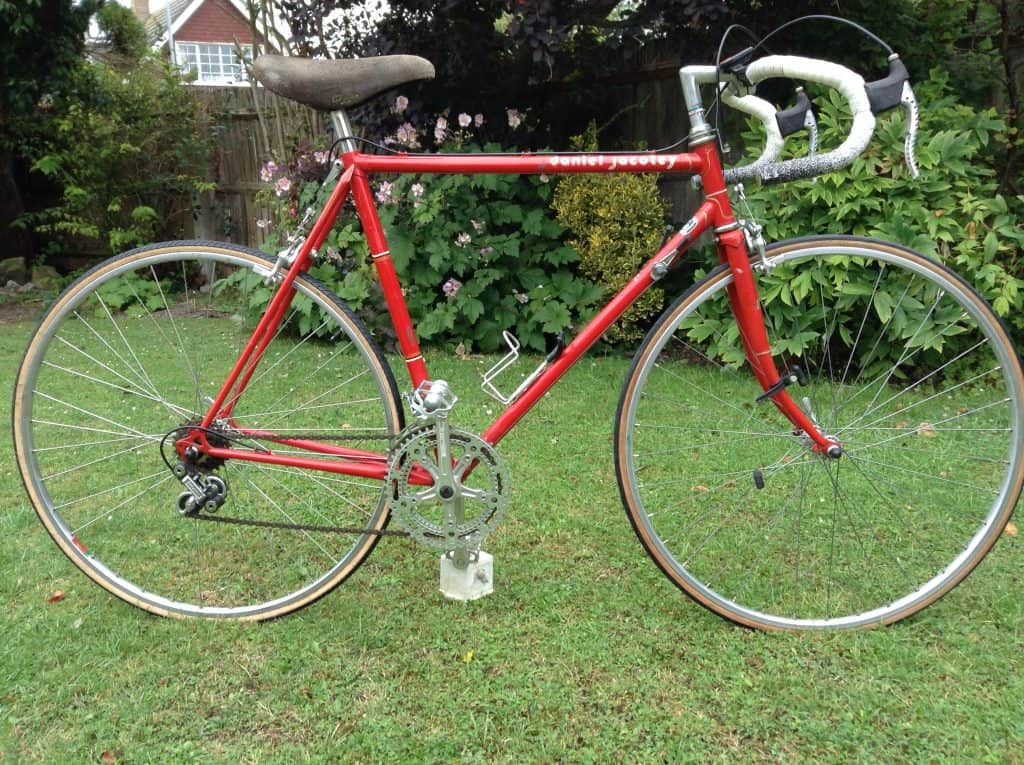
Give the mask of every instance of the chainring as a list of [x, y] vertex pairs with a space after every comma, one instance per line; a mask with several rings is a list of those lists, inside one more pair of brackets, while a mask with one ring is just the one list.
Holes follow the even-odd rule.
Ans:
[[[449, 447], [453, 465], [451, 487], [441, 485], [437, 456], [438, 434], [434, 423], [417, 423], [406, 429], [400, 436], [393, 455], [387, 479], [391, 499], [390, 508], [395, 519], [417, 541], [429, 547], [449, 552], [460, 549], [472, 551], [479, 550], [482, 540], [499, 525], [506, 507], [510, 486], [510, 477], [502, 459], [492, 446], [474, 434], [449, 428]], [[431, 485], [409, 482], [425, 470], [433, 480]], [[443, 498], [450, 489], [451, 497]]]

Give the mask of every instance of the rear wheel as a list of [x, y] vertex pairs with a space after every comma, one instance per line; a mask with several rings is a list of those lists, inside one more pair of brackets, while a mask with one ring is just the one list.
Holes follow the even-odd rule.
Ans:
[[616, 423], [616, 463], [622, 499], [642, 544], [670, 579], [701, 604], [734, 621], [759, 628], [855, 628], [893, 622], [921, 610], [960, 582], [988, 552], [1008, 522], [1024, 481], [1024, 379], [1017, 350], [989, 306], [956, 275], [926, 257], [896, 245], [855, 237], [820, 237], [783, 242], [767, 249], [767, 269], [753, 264], [779, 371], [799, 368], [805, 384], [793, 384], [788, 391], [822, 430], [843, 444], [838, 460], [816, 453], [771, 404], [754, 402], [762, 392], [746, 365], [727, 296], [732, 273], [720, 266], [669, 308], [641, 345], [624, 387]]
[[[175, 242], [150, 246], [110, 259], [78, 279], [57, 299], [33, 335], [18, 372], [13, 412], [15, 447], [21, 475], [41, 521], [65, 554], [94, 581], [124, 600], [158, 614], [263, 620], [288, 613], [317, 599], [349, 576], [372, 550], [389, 518], [382, 481], [241, 460], [199, 460], [193, 475], [207, 493], [198, 501], [172, 472], [178, 461], [172, 445], [181, 428], [199, 423], [248, 339], [272, 293], [258, 270], [269, 266], [264, 255], [236, 246], [199, 242]], [[228, 422], [221, 422], [208, 434], [211, 444], [316, 457], [293, 446], [240, 432], [299, 436], [384, 455], [403, 422], [393, 377], [377, 346], [349, 310], [317, 281], [303, 275], [296, 282], [297, 296]]]

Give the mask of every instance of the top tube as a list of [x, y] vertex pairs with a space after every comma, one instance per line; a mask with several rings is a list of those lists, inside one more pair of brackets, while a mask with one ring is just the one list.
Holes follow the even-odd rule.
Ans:
[[466, 154], [429, 154], [399, 153], [392, 155], [372, 155], [355, 152], [344, 155], [344, 164], [368, 172], [466, 174], [549, 174], [644, 173], [649, 172], [694, 175], [706, 167], [704, 159], [697, 153], [666, 154], [653, 152], [599, 152], [494, 154], [488, 153]]

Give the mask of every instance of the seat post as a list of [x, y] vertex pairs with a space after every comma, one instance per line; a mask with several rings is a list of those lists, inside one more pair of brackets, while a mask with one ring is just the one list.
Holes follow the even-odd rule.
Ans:
[[342, 139], [340, 150], [342, 154], [348, 153], [356, 150], [356, 142], [352, 139], [356, 135], [345, 110], [339, 109], [330, 112], [330, 118], [332, 127], [337, 139]]

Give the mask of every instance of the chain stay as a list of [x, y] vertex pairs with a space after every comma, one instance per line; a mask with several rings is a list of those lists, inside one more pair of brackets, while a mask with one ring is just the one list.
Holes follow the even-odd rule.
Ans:
[[[302, 531], [349, 534], [363, 534], [379, 536], [409, 537], [409, 532], [403, 530], [387, 529], [374, 529], [345, 526], [331, 526], [265, 521], [195, 512], [188, 514], [188, 517], [202, 521], [228, 524]], [[358, 433], [329, 435], [321, 433], [310, 434], [288, 434], [286, 438], [328, 441], [386, 440], [390, 451], [397, 436]], [[244, 438], [252, 441], [273, 440], [256, 436], [245, 436]], [[243, 441], [240, 437], [231, 435], [228, 440]]]

